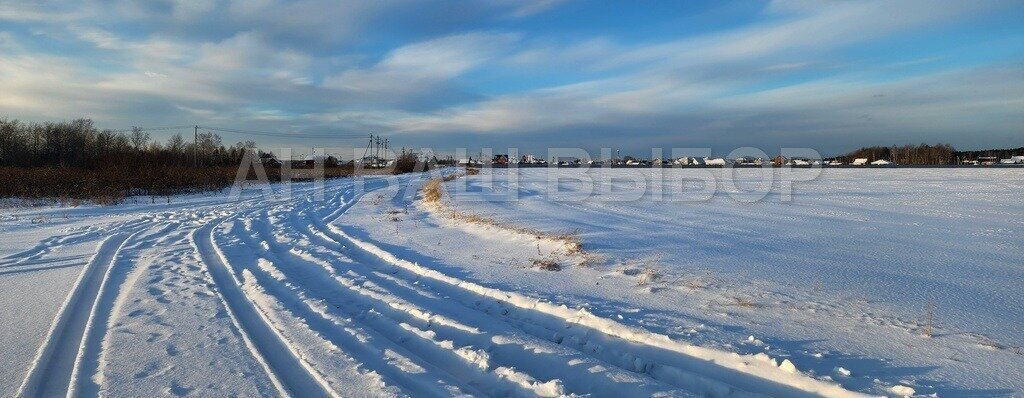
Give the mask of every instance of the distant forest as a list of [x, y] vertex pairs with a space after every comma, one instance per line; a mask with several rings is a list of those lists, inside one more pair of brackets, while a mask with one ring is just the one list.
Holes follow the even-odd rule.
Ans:
[[[152, 196], [220, 190], [232, 185], [247, 150], [255, 150], [256, 144], [250, 140], [225, 147], [220, 136], [209, 131], [187, 140], [178, 133], [163, 143], [152, 140], [148, 133], [138, 127], [128, 131], [98, 130], [90, 119], [80, 119], [68, 122], [25, 123], [0, 117], [0, 198], [57, 199], [63, 202], [90, 201], [96, 203], [118, 203], [130, 196], [148, 195]], [[428, 165], [418, 163], [415, 155], [398, 158], [389, 169], [359, 171], [366, 174], [402, 173], [426, 169]], [[310, 170], [303, 170], [304, 164], [292, 169], [286, 177], [280, 167], [269, 167], [265, 170], [270, 181], [314, 178]], [[350, 176], [356, 172], [353, 163], [324, 168], [325, 178]], [[255, 170], [249, 170], [249, 179], [255, 179]]]
[[975, 160], [981, 157], [995, 157], [999, 159], [1004, 159], [1016, 155], [1024, 155], [1024, 147], [1011, 149], [997, 149], [974, 151], [958, 151], [950, 144], [939, 144], [931, 145], [923, 143], [918, 145], [893, 146], [889, 147], [879, 146], [865, 147], [837, 157], [836, 159], [847, 164], [858, 158], [865, 158], [869, 161], [884, 160], [903, 165], [941, 165], [956, 164], [963, 161]]
[[178, 133], [162, 144], [151, 139], [148, 133], [138, 128], [125, 132], [96, 129], [90, 119], [80, 119], [68, 122], [25, 123], [0, 118], [0, 166], [23, 167], [68, 167], [90, 169], [117, 166], [183, 166], [196, 164], [204, 166], [237, 166], [241, 162], [246, 149], [253, 149], [257, 146], [253, 141], [241, 142], [225, 148], [220, 135], [208, 132], [200, 133], [194, 144], [192, 139], [186, 140]]

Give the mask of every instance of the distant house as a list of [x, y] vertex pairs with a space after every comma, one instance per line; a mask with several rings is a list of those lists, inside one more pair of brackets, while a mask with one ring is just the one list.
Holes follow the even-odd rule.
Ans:
[[682, 157], [675, 159], [672, 163], [676, 165], [688, 165], [695, 164], [695, 161], [691, 162], [691, 159], [688, 157]]
[[331, 155], [307, 155], [303, 161], [304, 165], [308, 167], [313, 167], [318, 161], [322, 161], [322, 164], [326, 167], [334, 167], [338, 165], [338, 159]]
[[531, 154], [526, 154], [521, 157], [521, 159], [520, 163], [527, 164], [542, 164], [547, 163], [542, 159], [538, 158]]
[[501, 155], [494, 155], [493, 159], [492, 160], [492, 164], [505, 165], [509, 164], [509, 156], [504, 154], [499, 154]]
[[1000, 164], [1024, 164], [1024, 156], [1012, 156], [1011, 158], [1003, 159], [1000, 160]]
[[839, 166], [843, 164], [843, 163], [838, 160], [833, 159], [833, 160], [828, 161], [826, 164], [829, 166]]
[[726, 164], [726, 160], [722, 158], [704, 158], [704, 164], [708, 166], [725, 166]]
[[977, 161], [982, 165], [991, 165], [995, 164], [998, 160], [998, 158], [989, 156], [987, 157], [978, 157]]
[[559, 157], [554, 160], [556, 161], [558, 165], [566, 166], [571, 165], [578, 165], [582, 162], [579, 158], [571, 157]]
[[809, 160], [805, 159], [804, 159], [795, 158], [790, 160], [789, 165], [794, 166], [808, 166], [811, 164]]
[[891, 162], [884, 160], [880, 159], [869, 163], [872, 165], [890, 165], [891, 163]]
[[269, 153], [261, 153], [259, 156], [261, 164], [266, 167], [278, 168], [282, 166], [282, 162], [279, 161], [273, 154]]
[[773, 166], [777, 167], [781, 167], [783, 165], [788, 163], [788, 159], [780, 155], [778, 155], [772, 159], [772, 162]]
[[763, 160], [761, 158], [757, 158], [750, 156], [746, 156], [735, 159], [734, 163], [739, 166], [760, 166], [764, 164]]
[[868, 159], [866, 158], [857, 158], [850, 164], [857, 166], [859, 166], [864, 165], [868, 163]]

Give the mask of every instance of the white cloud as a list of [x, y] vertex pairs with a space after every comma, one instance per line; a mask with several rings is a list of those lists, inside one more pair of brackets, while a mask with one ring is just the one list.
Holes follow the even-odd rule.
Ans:
[[[15, 21], [32, 31], [48, 31], [48, 37], [15, 42], [19, 37], [0, 30], [0, 108], [15, 115], [64, 119], [74, 115], [87, 115], [116, 123], [140, 117], [195, 118], [296, 125], [325, 124], [427, 134], [472, 133], [574, 132], [584, 136], [590, 128], [666, 135], [685, 130], [710, 132], [786, 129], [803, 132], [893, 128], [942, 131], [983, 126], [982, 114], [995, 131], [1022, 124], [1019, 79], [1005, 69], [981, 68], [881, 83], [870, 79], [869, 73], [851, 74], [835, 56], [841, 48], [924, 26], [934, 26], [1003, 4], [998, 1], [936, 3], [924, 0], [836, 2], [781, 0], [769, 3], [756, 23], [729, 30], [669, 40], [629, 43], [617, 37], [537, 36], [517, 32], [465, 31], [490, 19], [514, 26], [515, 19], [552, 9], [561, 2], [552, 0], [522, 1], [499, 0], [455, 6], [478, 19], [445, 21], [431, 27], [431, 15], [414, 15], [419, 11], [444, 12], [441, 8], [411, 0], [388, 2], [338, 2], [331, 0], [204, 0], [172, 2], [169, 14], [150, 3], [116, 0], [104, 16], [96, 3], [0, 1], [0, 20]], [[32, 53], [18, 47], [40, 40], [60, 40], [88, 45], [81, 55]], [[419, 38], [380, 54], [368, 49], [376, 39], [359, 35], [375, 30]], [[751, 93], [760, 83], [806, 71], [825, 72], [810, 82]], [[485, 79], [512, 79], [511, 84], [487, 82], [502, 94], [489, 96], [472, 84]], [[924, 57], [876, 68], [906, 68], [938, 59]], [[129, 34], [113, 30], [112, 26], [144, 27]], [[425, 26], [406, 26], [408, 19]]]
[[38, 1], [30, 0], [4, 0], [0, 5], [0, 20], [6, 20], [20, 22], [45, 22], [49, 23], [70, 21], [80, 19], [88, 16], [82, 12], [74, 5], [61, 4], [61, 2], [47, 1], [42, 0]]
[[323, 83], [324, 87], [366, 93], [389, 94], [399, 94], [422, 89], [457, 77], [493, 58], [519, 39], [519, 35], [498, 33], [470, 33], [450, 36], [404, 46], [392, 51], [377, 64], [367, 69], [351, 69], [325, 79]]
[[509, 5], [514, 6], [511, 16], [519, 18], [537, 14], [549, 10], [567, 1], [565, 0], [516, 0], [512, 1], [508, 1]]

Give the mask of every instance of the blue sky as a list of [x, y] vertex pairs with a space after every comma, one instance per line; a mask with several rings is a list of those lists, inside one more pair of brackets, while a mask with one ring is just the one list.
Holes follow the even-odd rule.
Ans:
[[[383, 1], [341, 2], [330, 0], [24, 1], [1, 0], [0, 13], [0, 117], [25, 120], [62, 120], [90, 116], [103, 128], [197, 124], [300, 134], [379, 133], [409, 147], [519, 147], [521, 152], [551, 147], [616, 148], [641, 154], [653, 147], [711, 147], [717, 154], [748, 145], [776, 154], [781, 147], [810, 147], [827, 155], [865, 146], [945, 141], [963, 149], [1024, 146], [1024, 2], [1018, 0], [708, 1], [621, 2], [588, 0]], [[265, 146], [359, 146], [346, 140], [256, 139]], [[253, 137], [225, 133], [229, 143]]]

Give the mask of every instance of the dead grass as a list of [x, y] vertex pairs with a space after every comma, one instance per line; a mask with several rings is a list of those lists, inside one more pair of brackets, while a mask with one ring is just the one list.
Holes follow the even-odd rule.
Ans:
[[421, 189], [421, 193], [425, 203], [433, 205], [438, 205], [444, 194], [443, 184], [444, 180], [443, 178], [431, 178]]
[[589, 254], [585, 250], [578, 230], [562, 234], [551, 234], [538, 230], [517, 226], [506, 225], [493, 218], [473, 213], [469, 213], [447, 208], [443, 201], [445, 194], [444, 183], [463, 177], [478, 175], [481, 171], [476, 168], [466, 168], [463, 172], [450, 174], [428, 180], [420, 189], [421, 196], [424, 203], [440, 211], [453, 221], [488, 226], [521, 234], [534, 236], [538, 241], [538, 253], [540, 254], [539, 240], [548, 240], [558, 243], [562, 254], [581, 258], [580, 265], [586, 266], [595, 263], [601, 259], [597, 256]]
[[761, 305], [746, 297], [734, 296], [733, 298], [734, 300], [733, 305], [744, 308], [757, 308], [761, 307]]
[[925, 317], [923, 335], [926, 337], [933, 337], [934, 333], [934, 324], [935, 312], [936, 304], [934, 299], [928, 301], [927, 310]]
[[637, 277], [637, 286], [646, 286], [661, 281], [664, 276], [661, 271], [662, 267], [660, 263], [663, 254], [657, 253], [642, 258], [626, 262], [624, 268], [620, 270], [625, 275]]
[[532, 263], [534, 267], [539, 268], [543, 270], [550, 271], [560, 271], [561, 267], [558, 262], [551, 258], [543, 258], [541, 259], [532, 259]]
[[645, 286], [651, 283], [658, 281], [662, 276], [660, 272], [656, 269], [652, 267], [644, 267], [640, 272], [639, 277], [637, 282], [637, 286]]
[[563, 244], [564, 249], [567, 255], [572, 255], [583, 254], [584, 252], [582, 241], [579, 235], [579, 231], [578, 229], [566, 234], [553, 236], [552, 239]]

